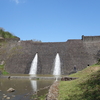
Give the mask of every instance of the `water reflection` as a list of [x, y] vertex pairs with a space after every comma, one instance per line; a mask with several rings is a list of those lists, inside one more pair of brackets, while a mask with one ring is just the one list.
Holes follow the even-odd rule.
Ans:
[[32, 88], [34, 92], [37, 91], [37, 80], [30, 80]]
[[30, 75], [30, 77], [29, 77], [32, 88], [34, 92], [37, 91], [37, 80], [32, 80], [31, 81], [32, 77], [36, 77], [36, 75]]

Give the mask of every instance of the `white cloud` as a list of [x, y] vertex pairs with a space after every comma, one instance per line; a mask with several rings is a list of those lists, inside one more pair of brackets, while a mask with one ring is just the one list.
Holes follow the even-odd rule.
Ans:
[[19, 0], [12, 0], [16, 2], [17, 5], [19, 2]]
[[27, 0], [11, 0], [9, 1], [13, 1], [17, 4], [22, 3], [26, 3]]

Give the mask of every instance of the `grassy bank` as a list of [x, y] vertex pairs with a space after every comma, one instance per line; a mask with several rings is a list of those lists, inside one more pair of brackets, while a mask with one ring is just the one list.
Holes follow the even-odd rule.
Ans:
[[78, 77], [78, 79], [71, 81], [61, 81], [59, 87], [59, 99], [57, 100], [100, 100], [100, 65], [94, 65], [89, 67], [88, 67], [81, 71], [72, 75], [69, 76], [74, 77]]

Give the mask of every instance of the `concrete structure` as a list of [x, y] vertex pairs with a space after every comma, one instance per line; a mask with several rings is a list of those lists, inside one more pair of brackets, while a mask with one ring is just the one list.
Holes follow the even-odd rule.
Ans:
[[61, 73], [64, 74], [70, 74], [73, 70], [75, 64], [78, 71], [83, 69], [87, 67], [87, 65], [91, 65], [97, 63], [97, 56], [100, 49], [100, 36], [82, 36], [82, 39], [76, 40], [69, 40], [65, 42], [55, 42], [41, 43], [43, 42], [38, 43], [31, 41], [22, 41], [13, 43], [9, 42], [7, 46], [0, 49], [0, 53], [1, 53], [0, 59], [1, 61], [5, 61], [5, 68], [8, 72], [13, 73], [28, 74], [29, 72], [30, 66], [31, 68], [31, 63], [36, 53], [38, 53], [38, 69], [37, 74], [53, 74], [54, 64], [54, 60], [57, 53], [59, 53], [61, 62]]
[[84, 36], [83, 34], [82, 39], [84, 42], [95, 42], [100, 41], [100, 36]]

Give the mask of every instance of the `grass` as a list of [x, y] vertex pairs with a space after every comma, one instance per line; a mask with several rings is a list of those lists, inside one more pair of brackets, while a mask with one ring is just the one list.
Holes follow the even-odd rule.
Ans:
[[32, 98], [34, 100], [34, 99], [39, 100], [45, 100], [46, 96], [46, 94], [44, 95], [39, 96], [37, 95], [33, 95]]
[[2, 74], [5, 75], [9, 74], [5, 69], [4, 71], [3, 69]]
[[61, 81], [59, 87], [59, 95], [58, 100], [100, 100], [100, 65], [95, 65], [88, 67], [81, 71], [80, 71], [77, 73], [70, 75], [70, 77], [78, 77], [78, 79], [71, 81]]
[[5, 75], [10, 74], [5, 70], [4, 65], [0, 65], [0, 71], [1, 71], [3, 75]]

